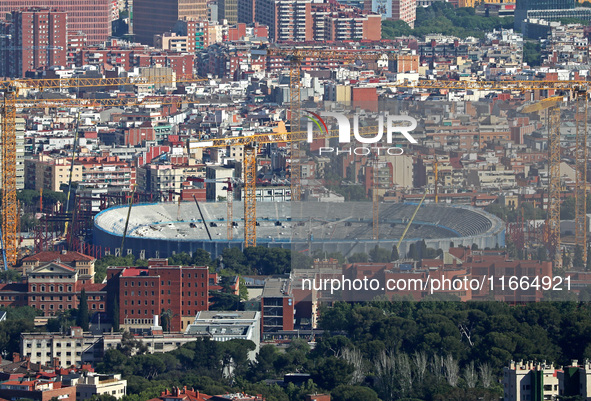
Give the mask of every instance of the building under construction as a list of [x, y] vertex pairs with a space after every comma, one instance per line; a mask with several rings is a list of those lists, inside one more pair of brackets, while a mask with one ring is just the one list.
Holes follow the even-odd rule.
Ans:
[[[318, 250], [329, 252], [340, 252], [346, 256], [361, 252], [367, 253], [377, 245], [390, 250], [400, 240], [411, 217], [417, 208], [416, 204], [396, 203], [380, 203], [379, 240], [374, 240], [372, 206], [367, 202], [349, 202], [341, 203], [319, 202], [259, 202], [257, 206], [257, 246], [288, 248], [302, 252], [312, 252]], [[199, 249], [207, 250], [215, 258], [227, 247], [244, 248], [243, 202], [233, 202], [232, 240], [227, 240], [227, 203], [221, 202], [200, 204], [202, 219], [194, 202], [180, 203], [162, 203], [134, 205], [131, 210], [123, 252], [120, 250], [128, 212], [128, 206], [115, 207], [103, 211], [96, 216], [94, 221], [93, 242], [102, 249], [103, 253], [115, 255], [132, 253], [139, 258], [169, 257], [174, 254], [184, 252], [191, 254]], [[400, 255], [406, 255], [411, 244], [424, 239], [428, 248], [448, 250], [451, 242], [456, 246], [471, 246], [475, 243], [480, 249], [505, 245], [505, 224], [498, 218], [479, 209], [468, 207], [425, 204], [420, 207], [399, 248]]]

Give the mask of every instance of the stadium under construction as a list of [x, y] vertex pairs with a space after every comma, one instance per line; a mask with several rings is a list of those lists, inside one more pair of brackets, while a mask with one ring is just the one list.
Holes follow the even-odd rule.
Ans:
[[[373, 236], [371, 203], [361, 202], [332, 203], [326, 202], [258, 202], [257, 207], [257, 246], [286, 248], [302, 252], [320, 250], [324, 252], [340, 252], [345, 256], [360, 252], [367, 253], [377, 245], [388, 249], [397, 244], [417, 206], [409, 203], [380, 203], [379, 236], [377, 241]], [[123, 255], [131, 253], [136, 257], [147, 258], [169, 257], [174, 254], [184, 252], [191, 254], [200, 248], [206, 250], [215, 258], [227, 247], [244, 248], [243, 203], [236, 201], [233, 205], [233, 239], [227, 240], [227, 206], [225, 202], [201, 203], [202, 220], [194, 202], [141, 204], [132, 206], [128, 226]], [[429, 248], [448, 250], [451, 242], [456, 246], [471, 246], [475, 243], [480, 249], [505, 245], [505, 224], [498, 218], [475, 207], [423, 204], [418, 211], [399, 248], [400, 255], [405, 255], [411, 244], [424, 239]], [[112, 254], [119, 254], [128, 212], [128, 206], [118, 206], [103, 211], [95, 217], [93, 233], [95, 243]]]

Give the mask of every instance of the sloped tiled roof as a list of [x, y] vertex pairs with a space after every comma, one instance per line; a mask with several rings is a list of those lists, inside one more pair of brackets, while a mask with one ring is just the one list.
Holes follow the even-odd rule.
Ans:
[[39, 253], [29, 256], [23, 259], [23, 262], [32, 261], [46, 262], [50, 262], [59, 259], [63, 263], [71, 263], [77, 261], [94, 261], [96, 258], [74, 251], [68, 251], [64, 253], [56, 251], [44, 251]]

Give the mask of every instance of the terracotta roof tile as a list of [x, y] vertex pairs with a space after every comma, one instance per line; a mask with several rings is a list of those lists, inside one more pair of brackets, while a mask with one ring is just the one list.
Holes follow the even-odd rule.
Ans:
[[27, 257], [22, 260], [26, 262], [29, 261], [50, 262], [59, 259], [63, 263], [69, 263], [82, 260], [88, 261], [92, 261], [97, 260], [90, 256], [74, 251], [68, 251], [65, 253], [54, 251], [44, 251]]

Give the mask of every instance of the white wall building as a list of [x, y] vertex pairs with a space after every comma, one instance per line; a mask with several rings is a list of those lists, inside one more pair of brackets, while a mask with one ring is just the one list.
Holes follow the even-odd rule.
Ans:
[[249, 359], [254, 361], [258, 352], [260, 345], [260, 338], [261, 328], [260, 324], [261, 314], [257, 311], [236, 311], [230, 312], [208, 311], [200, 311], [197, 314], [193, 323], [188, 326], [185, 332], [186, 335], [210, 335], [214, 341], [227, 341], [236, 339], [240, 339], [253, 341], [256, 347], [254, 351], [249, 352]]

